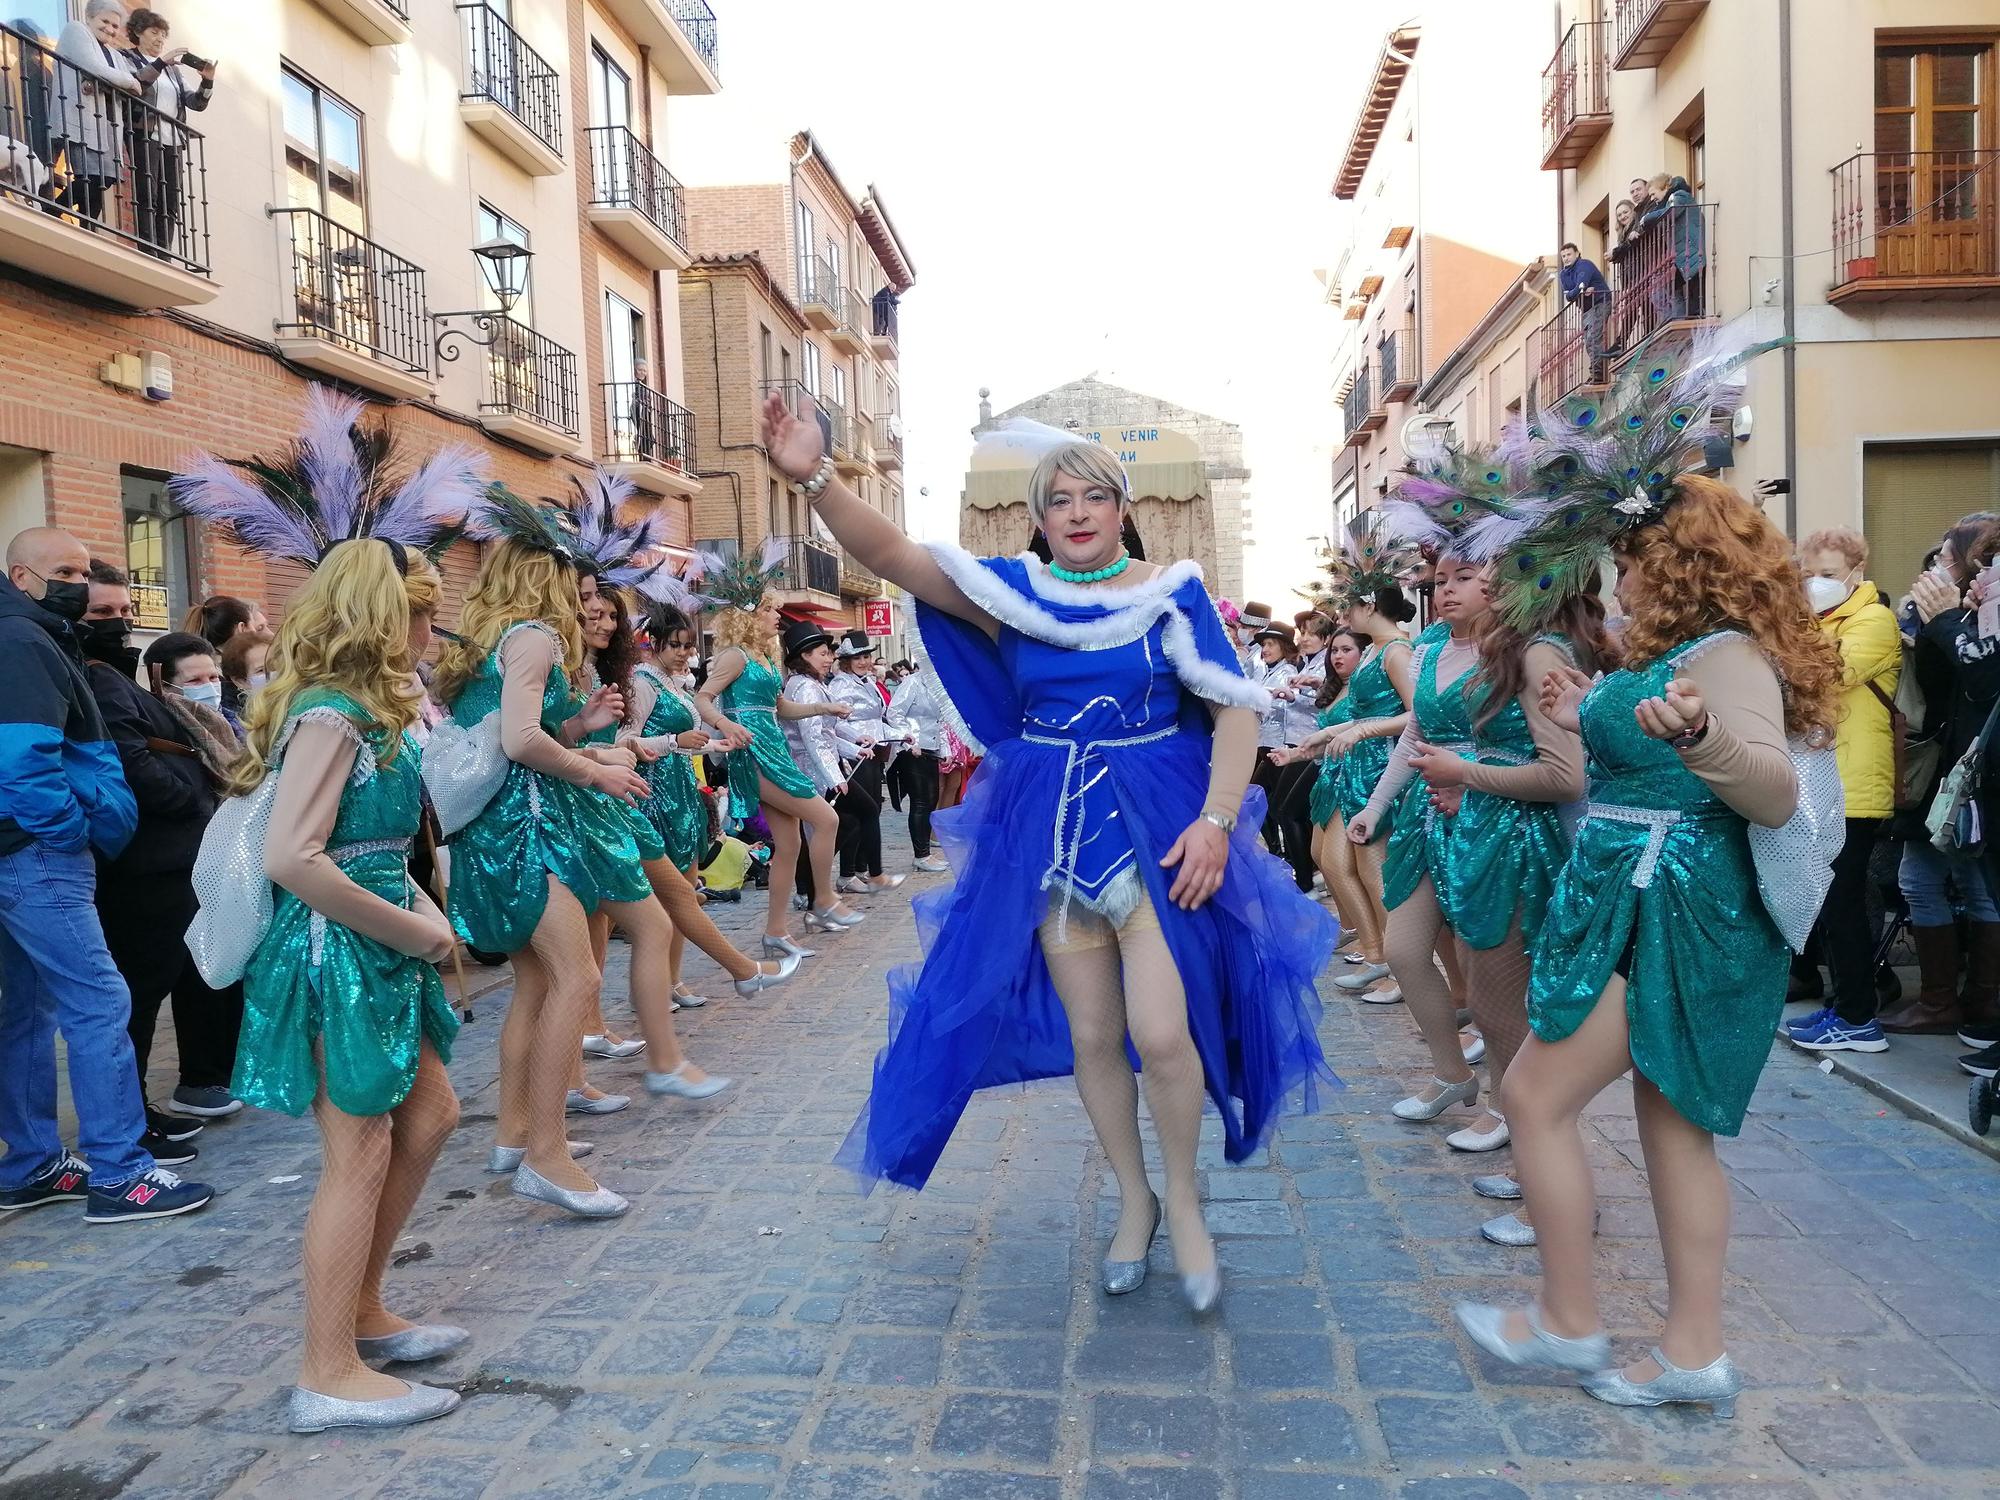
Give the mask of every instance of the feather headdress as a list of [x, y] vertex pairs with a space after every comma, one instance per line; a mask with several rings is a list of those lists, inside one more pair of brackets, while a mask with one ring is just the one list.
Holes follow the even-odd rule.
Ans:
[[756, 548], [730, 557], [708, 549], [698, 549], [684, 582], [698, 586], [698, 597], [722, 606], [752, 612], [768, 594], [781, 586], [791, 558], [791, 538], [771, 534]]
[[468, 534], [480, 541], [512, 540], [533, 549], [547, 552], [573, 562], [580, 554], [577, 520], [565, 506], [553, 501], [530, 501], [518, 495], [503, 483], [495, 482], [488, 487], [468, 523]]
[[1668, 345], [1657, 337], [1639, 350], [1603, 396], [1570, 396], [1503, 441], [1503, 449], [1525, 455], [1546, 495], [1535, 504], [1536, 523], [1507, 550], [1495, 580], [1495, 606], [1505, 623], [1531, 634], [1549, 610], [1574, 593], [1594, 590], [1621, 534], [1659, 521], [1677, 497], [1681, 481], [1707, 467], [1706, 442], [1726, 431], [1743, 394], [1737, 371], [1755, 356], [1782, 345], [1783, 340], [1753, 342], [1739, 333], [1703, 330], [1685, 345]]
[[1441, 436], [1431, 435], [1412, 445], [1407, 454], [1408, 469], [1382, 508], [1385, 526], [1391, 535], [1431, 551], [1482, 562], [1490, 560], [1533, 525], [1533, 478], [1524, 465], [1492, 448], [1462, 448]]
[[480, 498], [485, 481], [483, 456], [466, 445], [448, 445], [414, 468], [402, 462], [388, 424], [364, 421], [365, 403], [315, 384], [308, 389], [302, 427], [296, 438], [277, 456], [226, 460], [204, 453], [168, 482], [170, 496], [184, 509], [223, 529], [238, 544], [262, 555], [316, 566], [331, 547], [345, 540], [373, 538], [432, 553], [440, 552], [461, 534], [460, 523]]
[[573, 512], [577, 533], [574, 545], [579, 556], [595, 564], [603, 579], [614, 586], [632, 589], [644, 598], [670, 604], [689, 614], [699, 613], [705, 604], [675, 573], [664, 551], [657, 514], [653, 511], [630, 523], [620, 519], [620, 513], [635, 492], [632, 483], [598, 468], [586, 479], [571, 478], [577, 497]]
[[1422, 574], [1426, 565], [1418, 544], [1393, 534], [1380, 510], [1369, 509], [1348, 523], [1337, 548], [1329, 547], [1322, 553], [1322, 563], [1331, 583], [1311, 585], [1306, 591], [1318, 607], [1322, 598], [1329, 598], [1340, 610], [1371, 603], [1378, 592], [1391, 586], [1400, 587]]

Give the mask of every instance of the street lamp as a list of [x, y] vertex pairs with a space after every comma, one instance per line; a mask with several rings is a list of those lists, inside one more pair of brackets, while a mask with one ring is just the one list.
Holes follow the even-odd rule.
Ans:
[[455, 362], [462, 350], [448, 342], [454, 337], [472, 345], [491, 348], [499, 333], [495, 320], [505, 320], [526, 291], [532, 251], [523, 244], [496, 236], [471, 247], [483, 279], [499, 306], [498, 311], [484, 309], [433, 313], [433, 322], [442, 326], [455, 319], [466, 319], [478, 333], [459, 328], [441, 326], [434, 340], [434, 353], [438, 362]]

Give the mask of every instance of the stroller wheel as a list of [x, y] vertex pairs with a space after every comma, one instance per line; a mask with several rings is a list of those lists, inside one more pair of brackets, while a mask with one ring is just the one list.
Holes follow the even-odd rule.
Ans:
[[1996, 1112], [1996, 1100], [2000, 1095], [2000, 1087], [1993, 1079], [1973, 1078], [1969, 1095], [1969, 1116], [1971, 1129], [1982, 1137], [1988, 1134]]

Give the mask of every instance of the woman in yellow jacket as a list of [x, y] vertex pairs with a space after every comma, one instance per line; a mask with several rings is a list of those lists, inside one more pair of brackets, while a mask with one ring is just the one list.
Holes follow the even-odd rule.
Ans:
[[[1896, 620], [1874, 583], [1866, 579], [1867, 541], [1848, 527], [1812, 532], [1798, 547], [1809, 600], [1841, 653], [1845, 668], [1844, 711], [1834, 747], [1846, 801], [1846, 834], [1814, 939], [1832, 974], [1832, 1004], [1787, 1028], [1795, 1044], [1813, 1051], [1885, 1051], [1888, 1043], [1875, 1018], [1878, 1006], [1870, 927], [1865, 904], [1869, 858], [1885, 821], [1895, 813], [1898, 788], [1890, 713], [1901, 672], [1901, 640]], [[1811, 966], [1809, 983], [1817, 985], [1817, 966]]]

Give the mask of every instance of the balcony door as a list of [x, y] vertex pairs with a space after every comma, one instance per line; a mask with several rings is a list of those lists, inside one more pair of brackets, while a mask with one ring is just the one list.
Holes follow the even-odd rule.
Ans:
[[1877, 273], [1886, 276], [1946, 276], [1987, 272], [1994, 264], [1995, 204], [1993, 118], [1993, 48], [1987, 44], [1959, 44], [1877, 47], [1875, 108]]
[[601, 48], [592, 44], [589, 86], [591, 121], [592, 126], [630, 128], [632, 117], [632, 91], [630, 78]]
[[605, 342], [604, 347], [607, 413], [614, 455], [623, 462], [652, 457], [651, 410], [641, 371], [648, 373], [645, 314], [617, 294], [604, 293]]
[[368, 241], [363, 162], [364, 119], [360, 113], [301, 72], [287, 65], [280, 73], [287, 199], [292, 208], [310, 211], [290, 216], [295, 323], [365, 350], [376, 348], [385, 303], [395, 305], [399, 288], [378, 282], [376, 258]]

